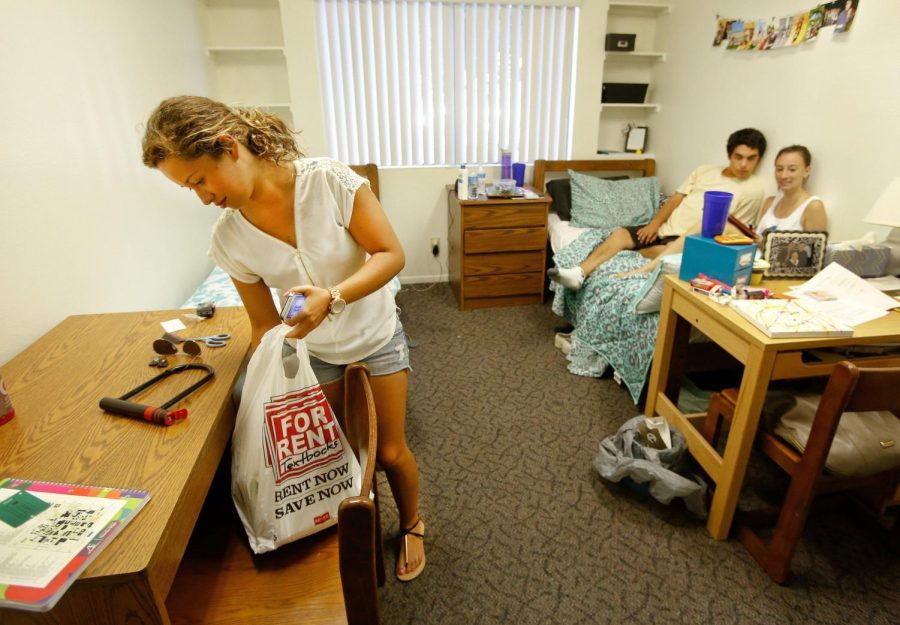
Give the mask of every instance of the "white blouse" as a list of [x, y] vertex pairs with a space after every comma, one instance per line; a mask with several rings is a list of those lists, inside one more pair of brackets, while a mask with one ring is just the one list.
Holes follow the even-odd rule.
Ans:
[[[296, 248], [264, 232], [251, 223], [237, 209], [226, 209], [215, 224], [208, 253], [218, 265], [236, 280], [247, 283], [263, 280], [267, 286], [275, 288], [283, 302], [285, 290], [306, 284], [326, 288], [336, 285], [357, 271], [367, 261], [367, 253], [350, 234], [349, 228], [356, 191], [366, 180], [338, 161], [325, 158], [295, 160], [296, 177], [294, 201]], [[365, 358], [388, 343], [394, 332], [397, 317], [394, 300], [386, 284], [377, 291], [346, 306], [343, 312], [329, 316], [305, 338], [309, 352], [323, 361], [335, 364], [345, 364]]]

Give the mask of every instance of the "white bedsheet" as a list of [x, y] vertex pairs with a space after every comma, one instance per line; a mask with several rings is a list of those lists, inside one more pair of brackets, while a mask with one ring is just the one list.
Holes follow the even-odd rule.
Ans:
[[554, 254], [579, 237], [579, 236], [588, 229], [572, 227], [569, 221], [564, 221], [554, 212], [548, 213], [548, 235], [550, 239], [551, 248]]

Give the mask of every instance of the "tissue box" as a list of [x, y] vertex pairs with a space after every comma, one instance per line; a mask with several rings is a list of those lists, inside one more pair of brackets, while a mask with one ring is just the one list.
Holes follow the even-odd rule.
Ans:
[[838, 242], [827, 244], [823, 266], [836, 262], [859, 276], [864, 278], [885, 276], [890, 259], [890, 248], [884, 245], [872, 244], [863, 245], [861, 250], [852, 246]]
[[686, 236], [679, 277], [682, 280], [689, 281], [701, 273], [729, 285], [749, 285], [754, 257], [757, 249], [756, 245], [725, 245], [718, 243], [712, 239], [697, 234]]

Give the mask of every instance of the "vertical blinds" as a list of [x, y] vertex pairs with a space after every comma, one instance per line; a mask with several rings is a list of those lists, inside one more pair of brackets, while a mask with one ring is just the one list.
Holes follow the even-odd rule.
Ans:
[[571, 2], [497, 2], [454, 0], [316, 0], [319, 61], [326, 134], [331, 156], [352, 163], [374, 162], [381, 166], [441, 165], [498, 162], [500, 148], [510, 148], [516, 161], [569, 158], [577, 40], [578, 7]]

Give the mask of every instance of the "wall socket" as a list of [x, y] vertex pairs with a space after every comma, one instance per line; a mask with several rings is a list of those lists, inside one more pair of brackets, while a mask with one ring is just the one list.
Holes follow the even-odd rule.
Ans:
[[432, 255], [436, 257], [439, 256], [440, 250], [440, 237], [432, 237], [430, 240], [430, 244]]

